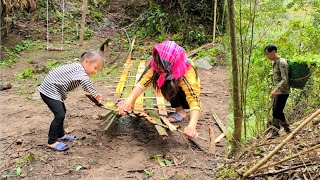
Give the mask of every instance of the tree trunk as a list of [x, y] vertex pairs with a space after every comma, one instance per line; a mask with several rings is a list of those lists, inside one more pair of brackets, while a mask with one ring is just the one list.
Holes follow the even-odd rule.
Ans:
[[213, 16], [213, 38], [212, 42], [214, 45], [215, 41], [216, 28], [217, 20], [216, 22], [217, 18], [216, 19], [217, 15], [217, 0], [212, 1], [214, 2], [213, 5], [213, 13], [214, 11]]
[[232, 148], [230, 153], [232, 153], [229, 155], [233, 155], [239, 150], [241, 143], [241, 138], [242, 122], [242, 118], [239, 99], [239, 83], [238, 70], [237, 49], [236, 44], [235, 25], [234, 12], [235, 12], [234, 8], [234, 4], [233, 0], [228, 0], [229, 24], [230, 22], [230, 40], [232, 59], [232, 77], [233, 81], [232, 85], [234, 87], [232, 88], [233, 94], [233, 103], [234, 123], [234, 128], [233, 139], [231, 140], [231, 144]]
[[225, 7], [225, 0], [219, 0], [217, 3], [217, 25], [218, 33], [223, 34], [225, 33], [226, 29], [226, 19], [225, 10], [226, 12]]
[[82, 17], [82, 21], [80, 35], [80, 39], [79, 46], [82, 46], [83, 44], [85, 29], [86, 14], [87, 4], [87, 0], [83, 0], [83, 4]]
[[3, 39], [6, 35], [8, 29], [6, 28], [9, 28], [8, 24], [5, 23], [6, 10], [6, 6], [2, 2], [1, 0], [0, 12], [1, 16], [0, 25], [0, 31], [1, 29], [0, 36], [0, 41], [2, 44], [2, 37]]

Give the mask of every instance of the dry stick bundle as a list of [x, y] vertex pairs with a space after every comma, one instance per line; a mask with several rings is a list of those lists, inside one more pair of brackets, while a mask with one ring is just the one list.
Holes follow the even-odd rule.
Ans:
[[257, 171], [260, 171], [269, 167], [274, 166], [278, 164], [282, 163], [289, 160], [301, 155], [311, 152], [314, 150], [318, 149], [319, 147], [320, 149], [320, 144], [316, 145], [308, 149], [302, 151], [298, 153], [284, 159], [274, 163], [271, 163], [271, 164], [260, 167]]
[[286, 171], [288, 171], [296, 169], [303, 167], [315, 165], [314, 163], [307, 163], [305, 164], [300, 164], [295, 166], [291, 166], [287, 168], [276, 171], [267, 172], [265, 173], [257, 174], [253, 177], [262, 176], [268, 176], [282, 173]]
[[305, 120], [286, 138], [272, 151], [266, 156], [257, 164], [251, 168], [244, 174], [243, 173], [243, 177], [247, 177], [251, 175], [253, 173], [264, 164], [276, 153], [290, 140], [294, 137], [295, 133], [296, 134], [305, 126], [311, 121], [319, 114], [320, 114], [320, 109], [318, 109], [318, 110]]

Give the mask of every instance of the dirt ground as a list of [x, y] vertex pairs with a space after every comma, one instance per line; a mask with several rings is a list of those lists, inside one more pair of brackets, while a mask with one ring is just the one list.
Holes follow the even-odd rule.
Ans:
[[[226, 146], [224, 138], [217, 146], [217, 159], [203, 152], [210, 146], [208, 141], [196, 139], [204, 151], [195, 150], [195, 156], [179, 133], [171, 133], [168, 138], [164, 140], [158, 135], [153, 126], [144, 122], [139, 122], [138, 125], [126, 131], [114, 131], [110, 133], [106, 133], [102, 130], [101, 121], [97, 116], [105, 111], [95, 105], [85, 97], [85, 93], [81, 88], [69, 93], [66, 101], [67, 115], [65, 121], [65, 129], [81, 139], [67, 143], [71, 149], [65, 152], [55, 152], [47, 147], [47, 139], [48, 129], [54, 115], [42, 101], [36, 89], [42, 80], [33, 81], [29, 80], [21, 81], [17, 80], [16, 75], [23, 72], [26, 68], [44, 65], [51, 59], [56, 59], [64, 63], [69, 63], [84, 50], [97, 48], [104, 39], [104, 35], [113, 36], [112, 32], [119, 28], [115, 25], [106, 29], [107, 33], [97, 33], [90, 41], [86, 41], [83, 47], [79, 49], [76, 44], [65, 45], [67, 51], [61, 52], [39, 50], [22, 52], [19, 61], [11, 67], [1, 67], [1, 82], [10, 82], [14, 85], [11, 89], [0, 92], [0, 125], [0, 147], [1, 151], [0, 158], [0, 173], [2, 177], [9, 177], [14, 180], [19, 178], [16, 174], [17, 168], [21, 168], [21, 176], [25, 179], [209, 179], [214, 177], [218, 158], [226, 156]], [[214, 111], [227, 127], [229, 96], [227, 66], [216, 66], [210, 70], [198, 69], [198, 74], [201, 80], [202, 90], [213, 91], [213, 94], [201, 94], [203, 108], [202, 115], [197, 128], [199, 135], [209, 139], [208, 126], [213, 125], [216, 136], [221, 133], [210, 112]], [[116, 85], [111, 77], [104, 80], [94, 81], [95, 86], [107, 101], [112, 100], [114, 89], [109, 85]], [[163, 159], [178, 163], [163, 167], [151, 156], [160, 155]], [[15, 35], [11, 35], [6, 39], [9, 44], [20, 39]], [[183, 122], [177, 124], [183, 127], [189, 122], [186, 118]], [[35, 75], [40, 79], [44, 78], [45, 72]], [[110, 47], [114, 50], [120, 51], [118, 47]], [[35, 63], [30, 65], [30, 60]], [[117, 74], [116, 79], [121, 75]], [[34, 159], [30, 158], [31, 153]]]
[[[21, 165], [17, 162], [30, 153], [34, 154], [35, 160], [21, 167], [23, 176], [27, 179], [124, 179], [128, 178], [139, 179], [148, 178], [144, 170], [150, 171], [154, 175], [149, 179], [166, 179], [170, 177], [198, 179], [208, 179], [213, 176], [214, 167], [212, 163], [213, 157], [207, 155], [203, 152], [199, 151], [194, 155], [180, 135], [175, 133], [170, 134], [170, 137], [164, 140], [158, 135], [153, 127], [142, 123], [141, 126], [126, 132], [107, 134], [103, 132], [97, 116], [105, 111], [95, 106], [85, 97], [84, 92], [80, 88], [70, 93], [66, 101], [67, 115], [65, 122], [65, 128], [82, 139], [72, 142], [68, 142], [70, 149], [65, 152], [55, 152], [46, 147], [48, 128], [53, 116], [45, 104], [39, 98], [36, 89], [37, 84], [25, 82], [20, 84], [14, 80], [15, 74], [22, 71], [27, 66], [24, 60], [31, 59], [41, 64], [47, 58], [54, 56], [58, 52], [45, 52], [41, 50], [37, 52], [25, 53], [22, 59], [11, 68], [6, 67], [1, 69], [2, 81], [13, 81], [13, 89], [1, 91], [1, 142], [0, 146], [2, 150], [1, 157], [1, 174], [8, 173]], [[215, 67], [211, 70], [198, 70], [202, 83], [202, 89], [215, 92], [208, 95], [202, 95], [203, 111], [197, 128], [201, 136], [208, 138], [208, 125], [213, 125], [217, 134], [221, 133], [215, 124], [210, 112], [212, 109], [225, 122], [227, 121], [228, 107], [228, 77], [226, 67]], [[93, 83], [106, 99], [112, 98], [109, 82], [98, 81]], [[161, 167], [152, 156], [160, 153], [166, 159], [171, 160], [175, 159], [179, 164], [166, 167]], [[225, 147], [223, 142], [218, 147], [218, 156], [225, 156]], [[198, 143], [206, 150], [209, 142], [197, 139]], [[28, 93], [23, 95], [17, 92], [22, 89], [26, 89]], [[187, 120], [178, 124], [183, 127], [187, 124]], [[79, 171], [75, 171], [78, 165], [84, 167]]]

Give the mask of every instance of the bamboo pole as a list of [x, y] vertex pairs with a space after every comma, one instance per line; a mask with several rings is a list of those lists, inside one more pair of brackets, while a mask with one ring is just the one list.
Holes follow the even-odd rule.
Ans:
[[80, 34], [80, 39], [79, 46], [82, 46], [83, 44], [84, 36], [85, 28], [86, 14], [87, 4], [87, 0], [83, 0], [83, 4], [82, 17], [81, 29]]
[[259, 162], [254, 166], [247, 171], [243, 176], [243, 177], [247, 177], [251, 175], [253, 173], [264, 164], [276, 153], [290, 140], [294, 137], [294, 135], [298, 132], [311, 121], [319, 114], [320, 114], [320, 109], [318, 109], [318, 110], [305, 120], [289, 135], [272, 151]]

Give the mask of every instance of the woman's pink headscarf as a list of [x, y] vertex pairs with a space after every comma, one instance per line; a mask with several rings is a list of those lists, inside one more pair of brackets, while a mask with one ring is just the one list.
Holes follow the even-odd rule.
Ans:
[[159, 44], [158, 44], [153, 48], [152, 55], [154, 55], [154, 52], [157, 51], [160, 57], [160, 61], [161, 61], [166, 72], [161, 72], [156, 68], [154, 59], [151, 60], [151, 68], [155, 71], [159, 73], [160, 75], [157, 81], [158, 88], [162, 86], [166, 80], [178, 79], [184, 75], [192, 64], [191, 63], [187, 58], [185, 50], [174, 42], [175, 41], [166, 41]]

